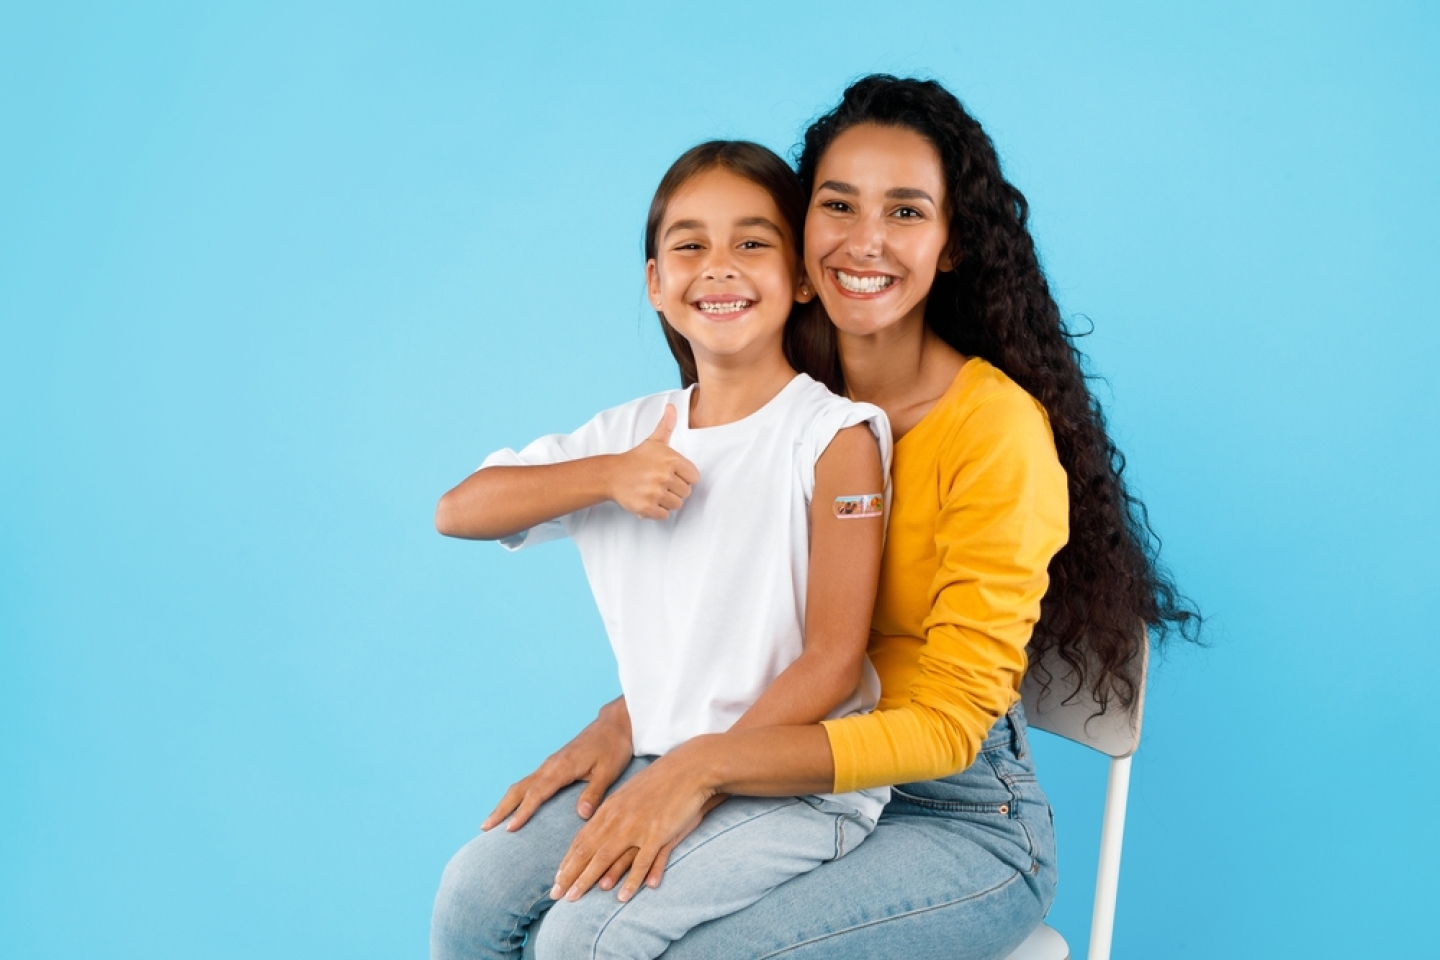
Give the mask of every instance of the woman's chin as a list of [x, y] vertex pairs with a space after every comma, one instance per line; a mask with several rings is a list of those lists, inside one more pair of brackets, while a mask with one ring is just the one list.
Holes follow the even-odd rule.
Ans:
[[900, 318], [887, 311], [882, 314], [876, 311], [854, 311], [838, 317], [831, 312], [830, 316], [831, 322], [841, 333], [855, 337], [863, 337], [876, 335], [896, 325]]

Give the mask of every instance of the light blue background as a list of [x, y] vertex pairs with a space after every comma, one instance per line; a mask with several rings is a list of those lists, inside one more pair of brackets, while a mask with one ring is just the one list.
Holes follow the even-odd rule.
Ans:
[[[1119, 440], [1181, 582], [1211, 616], [1211, 649], [1178, 651], [1157, 669], [1132, 794], [1115, 951], [1117, 958], [1424, 955], [1437, 887], [1437, 559], [1440, 423], [1436, 287], [1440, 212], [1440, 17], [1432, 4], [1014, 4], [926, 3], [628, 5], [332, 4], [4, 5], [0, 33], [0, 956], [22, 958], [421, 957], [438, 871], [507, 784], [581, 725], [617, 684], [574, 551], [563, 544], [518, 556], [434, 534], [433, 502], [492, 449], [576, 425], [597, 409], [671, 384], [676, 376], [641, 295], [640, 228], [650, 191], [670, 159], [700, 138], [745, 135], [784, 150], [852, 77], [878, 69], [941, 78], [983, 119], [1034, 210], [1034, 228], [1063, 310], [1095, 322], [1086, 342]], [[1104, 771], [1098, 758], [1053, 742], [1040, 747], [1062, 834], [1062, 887], [1052, 918], [1083, 955]]]

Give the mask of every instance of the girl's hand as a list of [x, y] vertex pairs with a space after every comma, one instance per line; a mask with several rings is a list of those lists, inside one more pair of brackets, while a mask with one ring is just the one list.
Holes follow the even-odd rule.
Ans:
[[694, 739], [651, 764], [630, 779], [611, 796], [587, 824], [576, 835], [561, 864], [550, 896], [575, 901], [598, 882], [605, 890], [626, 875], [618, 897], [621, 902], [629, 900], [643, 884], [658, 886], [671, 851], [724, 796], [702, 782], [697, 765], [692, 759]]
[[610, 499], [635, 516], [646, 519], [664, 520], [682, 504], [699, 478], [699, 473], [695, 465], [667, 445], [678, 417], [673, 404], [666, 404], [662, 418], [651, 436], [626, 453], [618, 455], [611, 466]]
[[482, 831], [488, 831], [510, 816], [507, 831], [519, 830], [542, 804], [560, 790], [579, 780], [588, 780], [588, 785], [577, 800], [577, 813], [583, 819], [589, 819], [609, 788], [629, 764], [633, 751], [629, 715], [622, 697], [603, 707], [598, 717], [572, 740], [549, 758], [534, 772], [509, 788], [497, 806], [481, 825]]

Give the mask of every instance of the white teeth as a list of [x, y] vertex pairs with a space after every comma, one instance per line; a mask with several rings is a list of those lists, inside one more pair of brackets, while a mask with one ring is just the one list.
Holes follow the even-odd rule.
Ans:
[[736, 313], [747, 309], [753, 305], [753, 301], [745, 300], [735, 300], [731, 301], [700, 301], [695, 304], [702, 312], [713, 315], [726, 315]]
[[887, 288], [895, 282], [896, 278], [889, 276], [858, 277], [850, 275], [842, 271], [836, 270], [835, 274], [842, 287], [851, 292], [858, 293], [874, 293]]

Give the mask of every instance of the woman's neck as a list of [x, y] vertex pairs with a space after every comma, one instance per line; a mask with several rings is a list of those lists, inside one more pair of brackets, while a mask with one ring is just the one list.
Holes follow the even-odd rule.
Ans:
[[890, 420], [893, 436], [897, 441], [923, 418], [951, 385], [967, 358], [935, 335], [924, 323], [922, 308], [899, 323], [873, 334], [858, 336], [839, 332], [839, 348], [848, 393], [853, 399], [874, 404], [884, 410]]
[[689, 424], [692, 428], [716, 427], [735, 422], [756, 413], [778, 394], [797, 374], [779, 350], [758, 363], [734, 364], [714, 363], [697, 356], [698, 385], [691, 397]]

